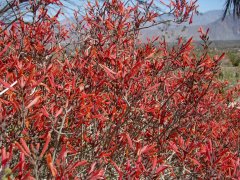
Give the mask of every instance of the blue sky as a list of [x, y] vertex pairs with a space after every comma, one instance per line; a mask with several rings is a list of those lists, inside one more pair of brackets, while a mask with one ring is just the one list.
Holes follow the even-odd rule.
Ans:
[[[223, 9], [224, 5], [226, 0], [198, 0], [199, 8], [199, 12], [205, 12], [210, 10]], [[4, 4], [5, 1], [1, 2], [3, 1], [0, 0], [0, 6]], [[68, 6], [70, 5], [71, 7], [71, 4], [68, 4]], [[72, 7], [74, 8], [74, 4]], [[71, 1], [73, 2], [76, 0]]]
[[[199, 5], [198, 11], [200, 12], [204, 12], [212, 10], [222, 10], [224, 9], [225, 1], [227, 0], [198, 0], [197, 4]], [[70, 3], [69, 5], [68, 2], [66, 5], [71, 8], [78, 8]], [[170, 0], [164, 0], [162, 1], [167, 1], [167, 2]], [[73, 3], [75, 0], [72, 0]], [[76, 0], [77, 1], [75, 2], [80, 2], [78, 1]], [[156, 0], [157, 3], [158, 0]], [[187, 0], [189, 1], [191, 0]], [[78, 4], [80, 3], [76, 3]]]
[[[222, 10], [224, 9], [225, 1], [227, 0], [198, 0], [197, 3], [199, 5], [198, 10], [199, 12], [203, 12], [203, 13], [207, 11], [216, 10]], [[77, 6], [73, 4], [69, 3], [64, 4], [69, 8], [72, 9], [77, 9]], [[72, 11], [69, 11], [69, 9], [65, 9], [65, 15], [70, 15], [70, 16], [72, 15]], [[82, 1], [77, 0], [72, 0], [72, 2], [76, 2], [76, 4], [80, 4], [78, 3]], [[163, 0], [163, 1], [167, 2], [165, 1], [169, 2], [169, 0]], [[0, 6], [1, 4], [1, 0], [0, 1]], [[88, 0], [84, 1], [87, 2], [87, 1]], [[156, 0], [157, 3], [158, 0]], [[189, 0], [188, 0], [186, 1], [191, 1]], [[79, 7], [84, 7], [82, 6], [81, 6]], [[94, 1], [96, 0], [92, 0]]]
[[198, 0], [199, 7], [198, 11], [199, 9], [199, 12], [204, 12], [212, 10], [217, 10], [221, 9], [221, 10], [223, 9], [225, 4], [225, 0]]

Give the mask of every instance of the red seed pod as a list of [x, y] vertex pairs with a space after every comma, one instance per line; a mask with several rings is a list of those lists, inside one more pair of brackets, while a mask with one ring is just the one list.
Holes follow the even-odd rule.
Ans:
[[25, 140], [22, 138], [20, 138], [21, 145], [22, 145], [26, 152], [30, 155], [31, 155], [31, 153], [27, 145]]
[[30, 156], [29, 155], [23, 147], [17, 142], [15, 142], [15, 146], [26, 156]]
[[44, 146], [40, 155], [40, 157], [41, 159], [48, 148], [49, 144], [51, 140], [51, 132], [49, 132], [46, 138], [46, 142], [45, 142]]

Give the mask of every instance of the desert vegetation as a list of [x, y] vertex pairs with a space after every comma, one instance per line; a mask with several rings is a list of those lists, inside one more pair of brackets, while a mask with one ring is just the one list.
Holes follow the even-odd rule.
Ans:
[[[160, 37], [152, 38], [143, 43], [139, 38], [142, 29], [171, 21], [175, 23], [192, 22], [192, 16], [196, 11], [196, 1], [140, 1], [108, 0], [103, 2], [93, 1], [86, 3], [84, 13], [74, 12], [74, 21], [71, 26], [62, 24], [58, 18], [63, 15], [61, 0], [44, 0], [34, 1], [30, 0], [25, 9], [19, 8], [19, 2], [12, 4], [15, 14], [8, 24], [1, 21], [0, 30], [0, 168], [0, 179], [87, 179], [91, 180], [104, 179], [238, 179], [240, 175], [239, 162], [239, 131], [240, 107], [236, 100], [240, 93], [238, 82], [229, 88], [227, 81], [219, 81], [220, 66], [225, 53], [211, 54], [208, 30], [199, 28], [199, 35], [201, 39], [200, 50], [197, 51], [192, 38], [184, 39], [180, 38], [173, 46]], [[53, 16], [49, 14], [49, 6], [61, 7]], [[168, 20], [161, 19], [166, 13], [174, 17]], [[26, 20], [24, 13], [27, 10], [31, 18]]]
[[229, 53], [227, 54], [230, 60], [230, 61], [234, 67], [235, 67], [239, 66], [240, 62], [239, 53], [235, 51], [229, 51], [231, 52], [227, 52]]

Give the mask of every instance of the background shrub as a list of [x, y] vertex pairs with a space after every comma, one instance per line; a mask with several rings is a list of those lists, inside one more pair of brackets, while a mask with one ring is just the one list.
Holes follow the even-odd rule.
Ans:
[[233, 66], [239, 66], [240, 62], [240, 60], [239, 53], [235, 51], [231, 51], [227, 53], [228, 58], [229, 58]]

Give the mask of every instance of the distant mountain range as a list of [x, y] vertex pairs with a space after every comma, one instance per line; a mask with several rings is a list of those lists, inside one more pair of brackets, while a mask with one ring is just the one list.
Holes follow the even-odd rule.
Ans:
[[167, 28], [166, 25], [162, 25], [143, 30], [142, 33], [141, 39], [144, 40], [148, 37], [159, 36], [157, 35], [164, 36], [167, 40], [168, 41], [174, 41], [178, 38], [176, 37], [182, 36], [188, 38], [192, 36], [193, 36], [195, 40], [199, 40], [199, 35], [198, 30], [201, 25], [205, 31], [208, 27], [210, 30], [209, 32], [210, 40], [215, 41], [221, 40], [222, 41], [236, 40], [240, 40], [240, 19], [235, 19], [230, 15], [226, 17], [224, 21], [222, 21], [222, 19], [223, 11], [219, 10], [213, 10], [215, 11], [210, 11], [205, 13], [201, 13], [193, 17], [193, 23], [190, 25], [186, 23], [179, 25], [171, 25]]

